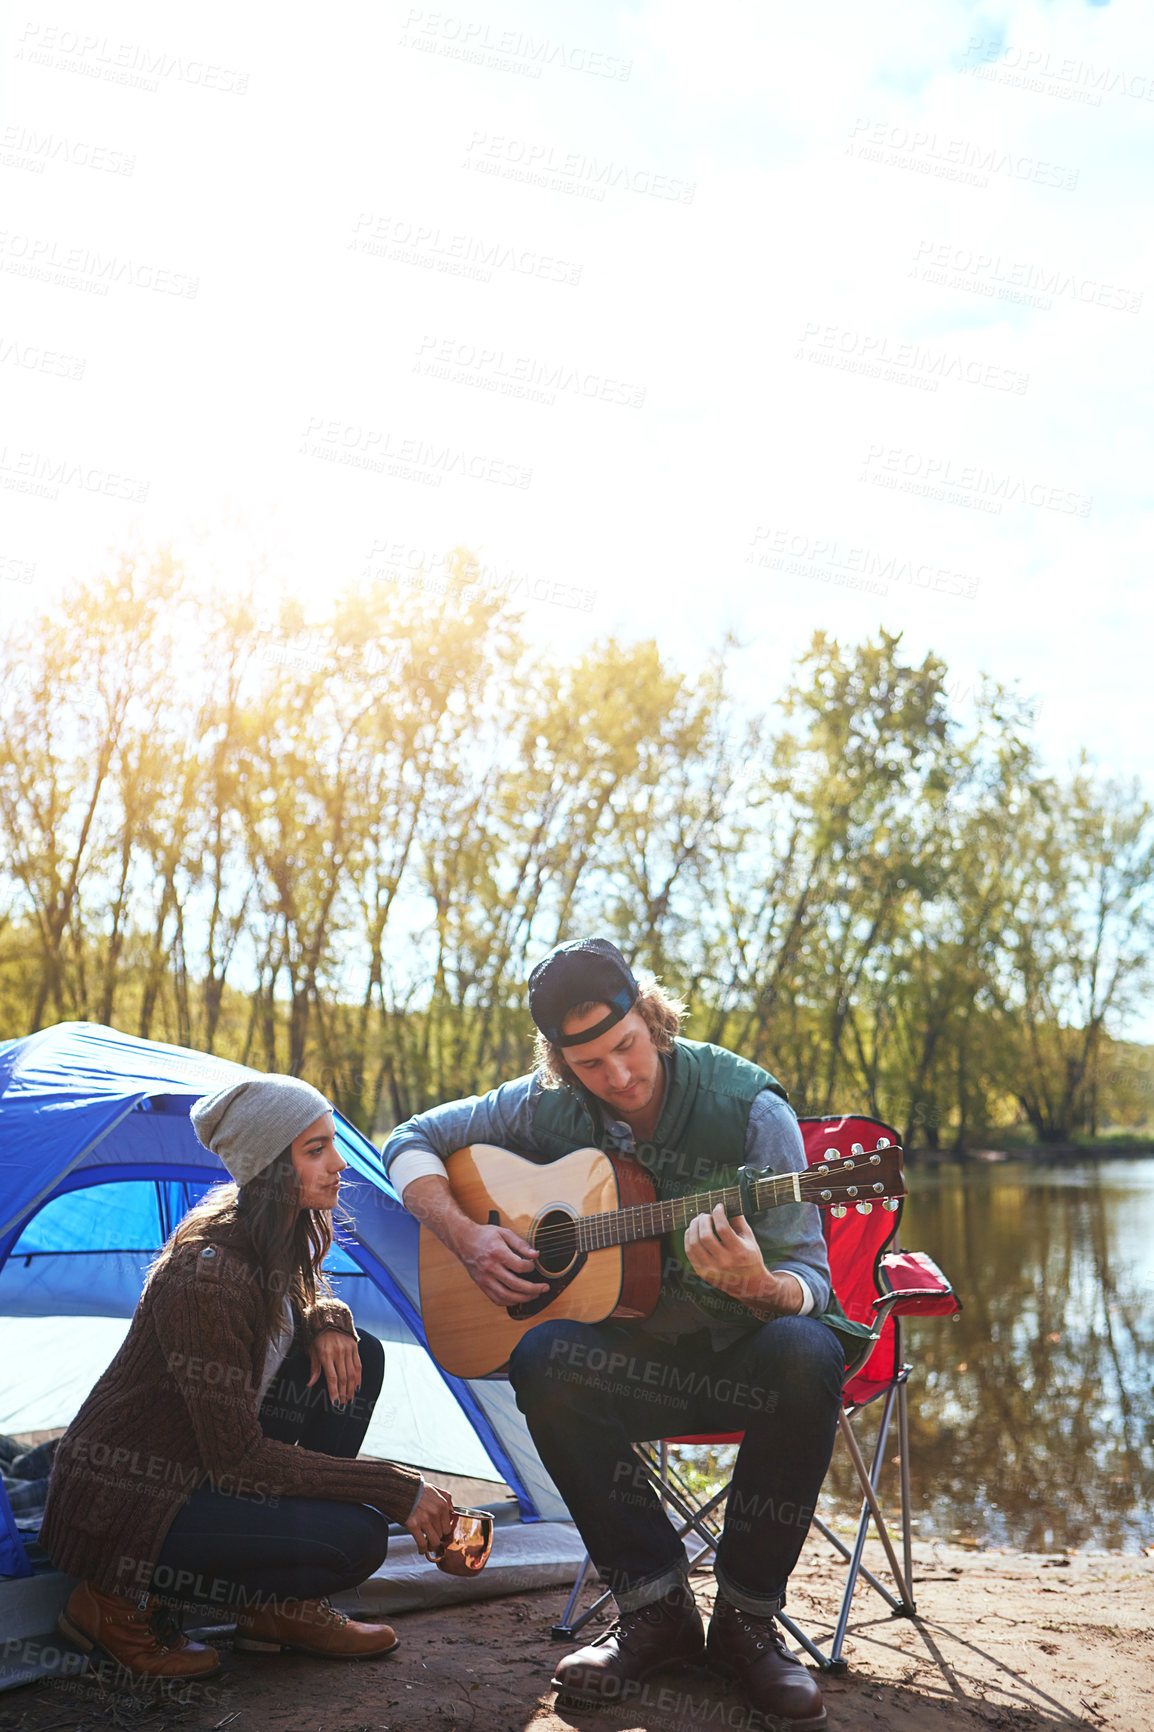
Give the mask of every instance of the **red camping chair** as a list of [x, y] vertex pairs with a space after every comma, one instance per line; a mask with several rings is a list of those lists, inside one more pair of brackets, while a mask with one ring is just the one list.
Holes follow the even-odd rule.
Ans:
[[[961, 1307], [948, 1281], [928, 1255], [898, 1250], [901, 1203], [893, 1212], [877, 1204], [822, 1212], [833, 1286], [848, 1317], [871, 1328], [872, 1336], [846, 1370], [839, 1427], [863, 1494], [854, 1543], [851, 1548], [816, 1514], [812, 1524], [845, 1560], [849, 1568], [829, 1652], [824, 1653], [785, 1612], [777, 1614], [779, 1622], [823, 1669], [843, 1673], [847, 1668], [841, 1654], [852, 1601], [859, 1577], [878, 1592], [896, 1615], [914, 1615], [907, 1384], [912, 1367], [904, 1361], [900, 1316], [955, 1314]], [[742, 1433], [728, 1435], [680, 1437], [634, 1446], [641, 1467], [677, 1521], [679, 1537], [696, 1536], [702, 1543], [690, 1560], [691, 1567], [718, 1544], [718, 1512], [729, 1492], [727, 1482], [701, 1503], [668, 1456], [670, 1445], [740, 1444]], [[878, 1120], [858, 1117], [800, 1119], [807, 1163], [813, 1166], [834, 1150], [840, 1159], [854, 1153], [856, 1144], [868, 1154], [884, 1140], [896, 1144], [896, 1132]], [[895, 1403], [898, 1412], [902, 1561], [900, 1565], [876, 1496]], [[570, 1640], [610, 1598], [606, 1592], [575, 1619], [572, 1614], [591, 1564], [586, 1557], [559, 1623], [553, 1626], [554, 1638]], [[851, 1422], [857, 1414], [880, 1398], [884, 1403], [870, 1466], [866, 1468]], [[884, 1547], [897, 1591], [896, 1597], [861, 1561], [871, 1520]]]

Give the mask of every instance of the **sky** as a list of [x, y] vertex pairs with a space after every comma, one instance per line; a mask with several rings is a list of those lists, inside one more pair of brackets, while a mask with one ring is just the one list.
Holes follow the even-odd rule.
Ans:
[[15, 1], [0, 43], [0, 623], [99, 569], [118, 546], [178, 543], [194, 574], [240, 578], [259, 563], [263, 584], [317, 600], [369, 573], [404, 584], [461, 545], [478, 555], [488, 583], [524, 603], [527, 630], [563, 655], [607, 634], [650, 637], [690, 668], [734, 634], [733, 685], [755, 705], [770, 702], [816, 628], [852, 643], [884, 628], [945, 658], [959, 709], [987, 672], [1036, 699], [1041, 745], [1056, 768], [1085, 747], [1109, 773], [1149, 777], [1154, 688], [1143, 659], [1151, 644], [1146, 511], [1151, 465], [1151, 143], [1154, 136], [1154, 14], [1137, 4], [829, 0], [816, 6], [463, 0], [464, 10], [350, 0], [324, 10]]

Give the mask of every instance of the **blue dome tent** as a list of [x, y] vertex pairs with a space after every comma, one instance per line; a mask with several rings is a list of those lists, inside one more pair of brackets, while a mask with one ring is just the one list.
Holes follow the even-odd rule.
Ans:
[[[148, 1263], [187, 1208], [227, 1174], [196, 1138], [187, 1115], [196, 1098], [256, 1072], [208, 1055], [127, 1036], [93, 1023], [66, 1023], [0, 1046], [0, 1304], [9, 1388], [0, 1415], [0, 1431], [32, 1430], [66, 1423], [110, 1358], [135, 1307]], [[522, 1522], [568, 1521], [566, 1509], [539, 1461], [507, 1383], [445, 1376], [429, 1356], [420, 1316], [417, 1279], [417, 1227], [388, 1185], [372, 1144], [337, 1114], [337, 1140], [349, 1165], [347, 1198], [356, 1226], [339, 1232], [329, 1263], [335, 1289], [352, 1307], [358, 1321], [386, 1342], [386, 1382], [365, 1450], [428, 1468], [506, 1482], [515, 1494]], [[16, 1577], [31, 1573], [24, 1546], [0, 1491], [0, 1575]], [[37, 1380], [33, 1359], [53, 1358], [51, 1399], [65, 1397], [66, 1412], [30, 1409], [20, 1384]], [[81, 1319], [120, 1319], [95, 1356]], [[55, 1332], [50, 1352], [35, 1332], [50, 1321]]]

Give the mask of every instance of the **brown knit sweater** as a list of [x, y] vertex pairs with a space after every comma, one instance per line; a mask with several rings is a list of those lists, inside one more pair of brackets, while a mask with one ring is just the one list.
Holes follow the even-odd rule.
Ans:
[[[180, 1250], [150, 1279], [120, 1350], [58, 1444], [40, 1540], [59, 1569], [90, 1579], [103, 1591], [135, 1596], [146, 1590], [170, 1525], [190, 1494], [202, 1486], [263, 1504], [296, 1495], [370, 1504], [392, 1519], [404, 1522], [416, 1498], [421, 1476], [409, 1467], [324, 1455], [264, 1437], [257, 1418], [257, 1396], [266, 1352], [256, 1262], [235, 1229], [222, 1228], [207, 1246]], [[306, 1342], [328, 1327], [355, 1334], [350, 1311], [341, 1302], [324, 1298], [300, 1321]]]

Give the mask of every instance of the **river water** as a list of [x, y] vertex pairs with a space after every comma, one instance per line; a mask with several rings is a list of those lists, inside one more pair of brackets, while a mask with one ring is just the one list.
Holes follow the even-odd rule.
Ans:
[[[900, 1237], [905, 1248], [928, 1251], [949, 1276], [965, 1306], [961, 1317], [906, 1321], [906, 1358], [915, 1366], [910, 1381], [911, 1460], [917, 1536], [1041, 1551], [1084, 1548], [1135, 1551], [1154, 1541], [1154, 1159], [1118, 1159], [1068, 1166], [1010, 1163], [910, 1170]], [[852, 1483], [839, 1444], [826, 1488], [837, 1504], [852, 1506]], [[898, 1469], [887, 1464], [882, 1504], [893, 1511]], [[896, 1456], [896, 1422], [887, 1456]]]

